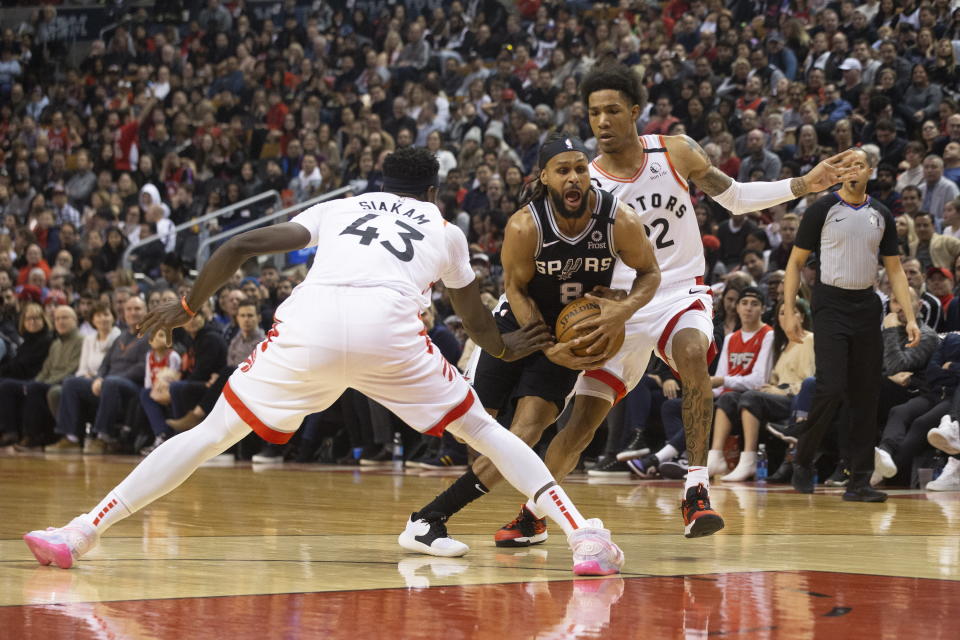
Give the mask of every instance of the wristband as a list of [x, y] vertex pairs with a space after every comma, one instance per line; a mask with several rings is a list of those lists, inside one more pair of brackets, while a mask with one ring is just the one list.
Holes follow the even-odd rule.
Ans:
[[192, 311], [187, 304], [186, 297], [182, 295], [181, 300], [181, 306], [191, 318], [195, 316], [196, 312]]
[[506, 352], [507, 348], [505, 344], [504, 345], [504, 346], [499, 355], [493, 356], [499, 359], [502, 359]]

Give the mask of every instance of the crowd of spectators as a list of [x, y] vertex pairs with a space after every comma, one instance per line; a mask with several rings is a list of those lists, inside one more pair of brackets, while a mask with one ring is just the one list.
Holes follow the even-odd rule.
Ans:
[[[492, 301], [501, 293], [499, 254], [506, 218], [517, 209], [525, 183], [537, 173], [537, 146], [552, 131], [574, 134], [595, 145], [577, 81], [595, 64], [628, 64], [642, 77], [650, 98], [637, 124], [642, 133], [691, 136], [722, 171], [742, 182], [796, 177], [835, 152], [861, 144], [876, 168], [868, 193], [891, 208], [920, 315], [932, 335], [960, 329], [960, 125], [960, 8], [953, 0], [787, 0], [623, 0], [618, 4], [538, 0], [369, 3], [188, 0], [130, 12], [72, 66], [50, 33], [56, 9], [48, 6], [22, 24], [2, 24], [0, 43], [0, 396], [19, 398], [0, 423], [1, 443], [95, 452], [144, 449], [202, 420], [230, 372], [271, 325], [273, 311], [304, 275], [303, 256], [246, 266], [169, 345], [136, 338], [131, 329], [148, 309], [189, 289], [200, 243], [211, 235], [257, 219], [280, 206], [269, 198], [201, 223], [198, 217], [273, 189], [283, 204], [299, 203], [344, 186], [353, 194], [379, 189], [383, 157], [398, 146], [421, 145], [435, 151], [441, 167], [440, 209], [468, 235], [475, 269]], [[810, 197], [734, 219], [691, 186], [707, 260], [704, 277], [716, 292], [717, 343], [740, 328], [739, 292], [763, 303], [763, 322], [776, 326], [785, 262]], [[304, 460], [386, 462], [399, 424], [380, 408], [348, 393], [330, 412], [308, 419], [297, 455]], [[632, 434], [662, 413], [666, 441], [677, 429], [679, 384], [655, 366], [621, 425], [609, 425], [608, 453], [626, 445]], [[426, 327], [453, 363], [471, 350], [440, 287]], [[719, 419], [754, 446], [764, 411], [783, 402], [759, 404], [756, 393], [718, 405]], [[801, 394], [804, 367], [776, 368], [786, 345], [779, 335], [765, 370], [787, 378], [759, 380], [756, 392]], [[927, 362], [894, 365], [883, 374], [910, 395], [934, 393], [922, 378]], [[883, 436], [903, 469], [930, 452], [923, 441]], [[451, 441], [425, 454], [437, 466], [464, 465], [466, 455]], [[807, 296], [817, 268], [811, 260], [802, 289]], [[897, 328], [897, 309], [889, 308], [883, 326]], [[402, 430], [412, 458], [413, 432]], [[878, 293], [886, 300], [890, 291], [882, 278]]]

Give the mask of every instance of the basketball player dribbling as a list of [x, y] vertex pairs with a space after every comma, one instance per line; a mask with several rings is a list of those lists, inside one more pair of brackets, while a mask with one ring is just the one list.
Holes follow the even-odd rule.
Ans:
[[[547, 427], [555, 422], [575, 384], [580, 370], [598, 367], [613, 354], [609, 336], [622, 330], [626, 321], [652, 298], [661, 279], [654, 255], [637, 213], [606, 192], [590, 186], [588, 150], [578, 138], [553, 133], [539, 149], [538, 164], [542, 169], [528, 201], [508, 220], [501, 252], [506, 297], [494, 312], [501, 331], [510, 331], [540, 320], [553, 327], [563, 308], [572, 301], [597, 291], [602, 314], [577, 326], [587, 331], [587, 335], [508, 364], [483, 351], [472, 376], [479, 401], [493, 415], [515, 401], [510, 430], [530, 445], [535, 445]], [[465, 554], [470, 548], [454, 538], [432, 536], [428, 530], [431, 522], [444, 522], [475, 499], [480, 498], [502, 478], [492, 461], [480, 456], [460, 478], [428, 504], [413, 513], [398, 541], [403, 548], [432, 555], [457, 556]], [[618, 263], [623, 267], [622, 299], [604, 298]], [[572, 349], [597, 341], [600, 352], [577, 357]], [[514, 538], [512, 531], [498, 537]], [[588, 443], [576, 443], [581, 450]]]
[[[705, 263], [701, 238], [686, 180], [692, 180], [708, 195], [736, 215], [757, 211], [831, 187], [855, 171], [855, 157], [845, 152], [827, 159], [802, 177], [774, 182], [738, 183], [712, 166], [699, 144], [685, 136], [638, 136], [636, 123], [646, 103], [646, 91], [633, 71], [619, 64], [595, 67], [580, 84], [600, 156], [589, 165], [593, 183], [635, 209], [646, 227], [661, 273], [661, 283], [652, 300], [637, 311], [626, 323], [626, 340], [618, 353], [598, 369], [584, 372], [577, 381], [571, 418], [546, 449], [546, 465], [559, 481], [572, 471], [611, 407], [639, 383], [653, 351], [679, 375], [683, 390], [683, 416], [689, 464], [680, 506], [686, 538], [711, 535], [725, 526], [722, 517], [711, 508], [709, 497], [708, 450], [713, 411], [712, 387], [707, 367], [718, 350], [713, 341], [712, 298], [703, 281]], [[522, 546], [543, 542], [547, 538], [545, 516], [529, 501], [513, 520], [495, 534], [497, 545]], [[611, 286], [614, 293], [630, 286], [633, 271], [618, 264]]]
[[[439, 436], [447, 429], [496, 464], [510, 483], [542, 508], [568, 533], [577, 575], [605, 575], [619, 572], [624, 556], [599, 520], [585, 520], [531, 449], [482, 410], [467, 382], [448, 364], [426, 335], [418, 313], [429, 305], [433, 282], [443, 281], [470, 337], [484, 350], [509, 361], [550, 346], [547, 327], [537, 322], [502, 336], [490, 312], [482, 304], [462, 231], [444, 221], [436, 205], [438, 162], [427, 149], [408, 148], [396, 151], [384, 160], [384, 191], [315, 205], [288, 222], [242, 233], [221, 246], [204, 266], [188, 298], [157, 308], [137, 328], [142, 336], [186, 324], [199, 308], [250, 257], [320, 246], [306, 278], [277, 310], [273, 329], [231, 376], [217, 404], [201, 424], [162, 443], [91, 511], [75, 518], [65, 527], [32, 531], [23, 537], [39, 563], [67, 568], [96, 545], [102, 532], [179, 486], [199, 465], [238, 442], [252, 430], [271, 443], [286, 443], [307, 414], [325, 409], [351, 387], [389, 408], [408, 424], [423, 425], [424, 433]], [[429, 524], [432, 534], [443, 534], [442, 522]]]

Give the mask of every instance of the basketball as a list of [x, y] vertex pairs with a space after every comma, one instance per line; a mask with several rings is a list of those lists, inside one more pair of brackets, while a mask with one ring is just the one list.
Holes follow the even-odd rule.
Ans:
[[[559, 343], [567, 342], [583, 335], [584, 331], [577, 328], [580, 324], [589, 319], [601, 315], [600, 305], [594, 300], [586, 297], [575, 300], [566, 305], [561, 311], [556, 321], [555, 334]], [[614, 353], [619, 350], [624, 341], [626, 329], [622, 328], [613, 338], [615, 348]], [[578, 356], [587, 356], [586, 349], [593, 345], [588, 345], [579, 349], [574, 349], [573, 353]]]

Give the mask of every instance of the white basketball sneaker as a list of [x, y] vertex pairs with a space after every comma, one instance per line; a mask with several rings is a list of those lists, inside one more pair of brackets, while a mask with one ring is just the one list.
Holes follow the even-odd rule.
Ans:
[[585, 527], [575, 530], [568, 538], [570, 546], [573, 551], [573, 572], [577, 575], [585, 576], [590, 575], [609, 575], [619, 573], [624, 561], [624, 555], [622, 551], [611, 539], [611, 532], [603, 527], [603, 523], [598, 519], [590, 519], [585, 522]]
[[441, 514], [428, 513], [425, 517], [414, 519], [417, 514], [413, 513], [407, 523], [405, 529], [398, 537], [398, 542], [400, 546], [407, 550], [430, 555], [444, 557], [456, 557], [465, 555], [469, 550], [469, 546], [452, 538], [448, 534], [444, 523], [445, 519]]
[[925, 488], [930, 491], [960, 491], [960, 460], [952, 457], [948, 459], [946, 465], [938, 478], [927, 483]]
[[931, 445], [944, 452], [953, 455], [960, 453], [960, 424], [952, 419], [949, 414], [942, 417], [939, 426], [928, 431], [927, 437], [928, 441]]
[[883, 449], [875, 446], [874, 474], [878, 474], [883, 479], [894, 477], [898, 472], [897, 467], [890, 453]]
[[78, 516], [67, 525], [63, 527], [32, 531], [22, 537], [39, 563], [45, 566], [52, 563], [63, 569], [70, 569], [76, 560], [96, 546], [99, 540], [99, 534], [93, 526], [84, 520], [82, 516]]

